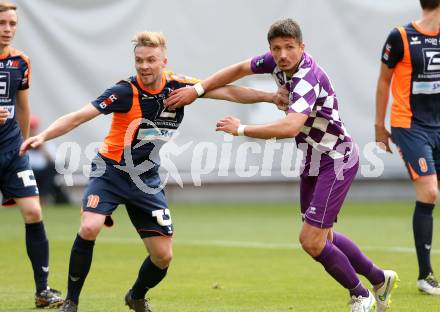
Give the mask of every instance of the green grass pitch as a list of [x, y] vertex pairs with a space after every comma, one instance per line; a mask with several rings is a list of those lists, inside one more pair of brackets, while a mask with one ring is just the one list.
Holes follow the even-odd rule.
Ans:
[[[300, 249], [297, 238], [301, 223], [297, 203], [219, 204], [170, 204], [175, 227], [174, 248], [174, 258], [167, 277], [159, 286], [149, 292], [152, 307], [155, 312], [236, 312], [348, 311], [348, 294], [323, 269], [320, 265], [311, 259]], [[414, 286], [417, 273], [411, 226], [412, 202], [386, 203], [359, 203], [349, 202], [344, 206], [335, 229], [348, 235], [380, 266], [397, 270], [401, 280], [399, 288], [394, 293], [391, 311], [426, 312], [440, 311], [440, 299], [420, 294]], [[128, 311], [123, 302], [123, 296], [136, 277], [138, 269], [146, 254], [143, 245], [131, 225], [123, 205], [115, 214], [115, 227], [103, 230], [95, 247], [93, 264], [82, 293], [79, 312], [111, 311]], [[33, 283], [30, 263], [27, 258], [24, 242], [24, 228], [17, 208], [5, 208], [0, 210], [0, 311], [36, 311], [33, 305]], [[51, 248], [50, 281], [51, 286], [66, 291], [68, 262], [71, 246], [79, 225], [79, 209], [75, 207], [44, 207], [44, 215]], [[432, 262], [436, 271], [440, 270], [440, 255], [438, 224], [435, 230]]]

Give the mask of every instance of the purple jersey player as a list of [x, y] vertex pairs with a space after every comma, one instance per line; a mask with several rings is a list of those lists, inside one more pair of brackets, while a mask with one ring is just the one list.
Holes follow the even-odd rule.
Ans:
[[[217, 131], [223, 131], [238, 136], [245, 136], [262, 139], [295, 137], [298, 146], [307, 150], [300, 184], [301, 210], [304, 221], [300, 235], [300, 241], [304, 250], [312, 257], [323, 265], [326, 271], [351, 294], [350, 311], [379, 311], [385, 311], [388, 307], [391, 291], [397, 280], [397, 274], [393, 271], [380, 269], [360, 251], [356, 244], [343, 235], [331, 230], [358, 169], [358, 155], [354, 144], [339, 116], [337, 98], [327, 75], [305, 51], [300, 26], [290, 18], [274, 22], [269, 31], [268, 36], [270, 52], [228, 67], [216, 73], [193, 87], [173, 91], [166, 104], [173, 108], [188, 104], [205, 92], [252, 74], [271, 74], [280, 88], [279, 94], [288, 93], [289, 99], [286, 117], [276, 122], [260, 125], [243, 125], [238, 118], [226, 117], [217, 122]], [[364, 275], [374, 287], [372, 293], [362, 285], [357, 274]]]

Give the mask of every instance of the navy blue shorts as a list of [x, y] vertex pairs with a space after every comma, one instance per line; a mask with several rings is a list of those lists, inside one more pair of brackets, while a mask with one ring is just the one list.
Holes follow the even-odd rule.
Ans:
[[19, 153], [18, 149], [0, 155], [0, 190], [3, 196], [2, 203], [4, 205], [14, 205], [15, 203], [14, 198], [20, 198], [34, 196], [39, 196], [39, 193], [36, 181], [34, 177], [34, 174], [29, 164], [29, 156], [26, 154], [20, 158]]
[[432, 129], [414, 125], [410, 128], [398, 128], [392, 127], [391, 132], [392, 141], [396, 144], [407, 169], [412, 180], [415, 180], [422, 176], [428, 176], [440, 173], [440, 129]]
[[[133, 181], [129, 174], [107, 163], [105, 173], [98, 177], [92, 177], [90, 178], [82, 199], [82, 210], [109, 216], [106, 220], [106, 225], [112, 225], [111, 213], [121, 204], [125, 205], [129, 216], [133, 225], [138, 232], [141, 238], [161, 235], [168, 236], [172, 236], [173, 232], [173, 226], [165, 195], [163, 188], [154, 194], [151, 192], [146, 192], [144, 188], [148, 188], [157, 189], [161, 182], [158, 173], [152, 173], [141, 175], [137, 181]], [[96, 165], [92, 163], [92, 172], [96, 170]]]

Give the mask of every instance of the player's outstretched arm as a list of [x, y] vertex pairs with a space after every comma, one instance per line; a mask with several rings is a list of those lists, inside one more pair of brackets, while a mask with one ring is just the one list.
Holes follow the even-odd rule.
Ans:
[[212, 90], [206, 93], [206, 98], [223, 100], [245, 104], [259, 103], [261, 102], [274, 103], [280, 110], [287, 111], [288, 107], [289, 97], [288, 99], [289, 93], [285, 87], [280, 87], [277, 92], [274, 93], [260, 90], [232, 85], [229, 85]]
[[286, 117], [275, 122], [261, 125], [241, 125], [240, 120], [237, 118], [229, 116], [222, 119], [217, 122], [216, 131], [222, 131], [231, 134], [235, 136], [242, 135], [254, 138], [265, 139], [278, 138], [276, 139], [291, 138], [297, 136], [308, 117], [307, 115], [300, 113], [288, 113]]
[[228, 85], [213, 90], [206, 93], [204, 97], [212, 99], [224, 100], [234, 102], [245, 104], [250, 104], [254, 103], [263, 102], [274, 103], [275, 101], [276, 93], [268, 92], [251, 88], [243, 87], [232, 85]]
[[16, 103], [16, 116], [23, 138], [26, 139], [29, 137], [30, 121], [30, 117], [29, 94], [29, 89], [24, 89], [26, 90], [20, 90], [17, 92]]
[[376, 109], [375, 132], [375, 139], [379, 146], [380, 147], [388, 152], [392, 152], [389, 144], [390, 138], [390, 132], [386, 129], [385, 124], [385, 120], [389, 98], [390, 86], [394, 70], [393, 68], [388, 68], [388, 66], [382, 63], [378, 80], [376, 94]]
[[60, 136], [65, 134], [69, 132], [80, 125], [94, 118], [101, 113], [90, 103], [85, 106], [79, 110], [65, 115], [59, 118], [55, 121], [46, 129], [38, 135], [29, 138], [23, 142], [20, 148], [20, 155], [23, 155], [28, 149], [33, 148], [37, 148], [46, 141]]
[[249, 59], [222, 69], [215, 73], [205, 80], [189, 88], [183, 88], [174, 90], [166, 100], [165, 106], [171, 109], [175, 109], [192, 103], [200, 96], [210, 91], [229, 84], [245, 76], [253, 74], [251, 67], [251, 60]]

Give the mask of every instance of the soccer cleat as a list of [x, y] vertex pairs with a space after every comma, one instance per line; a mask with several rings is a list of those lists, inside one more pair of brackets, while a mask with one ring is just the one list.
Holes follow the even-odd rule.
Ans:
[[376, 301], [373, 295], [370, 291], [367, 292], [369, 293], [368, 297], [364, 297], [360, 296], [358, 297], [352, 296], [349, 302], [350, 308], [350, 312], [374, 312], [375, 307], [376, 305]]
[[64, 301], [62, 297], [60, 296], [61, 292], [57, 290], [46, 287], [48, 288], [44, 290], [38, 294], [35, 295], [35, 304], [37, 308], [56, 308], [60, 307], [63, 303]]
[[130, 289], [125, 296], [125, 303], [130, 309], [135, 311], [136, 312], [152, 312], [147, 300], [145, 299], [133, 299], [131, 295], [132, 294], [132, 290]]
[[376, 300], [376, 312], [383, 312], [387, 310], [391, 303], [391, 300], [390, 300], [393, 289], [397, 288], [399, 279], [397, 273], [391, 270], [383, 270], [385, 278], [384, 284], [378, 289], [373, 289], [374, 296]]
[[63, 304], [58, 311], [59, 312], [77, 312], [78, 310], [77, 304], [72, 301], [73, 300], [67, 299], [66, 299]]
[[422, 292], [432, 295], [440, 295], [440, 286], [433, 273], [430, 273], [426, 278], [418, 280], [417, 283], [417, 288]]

